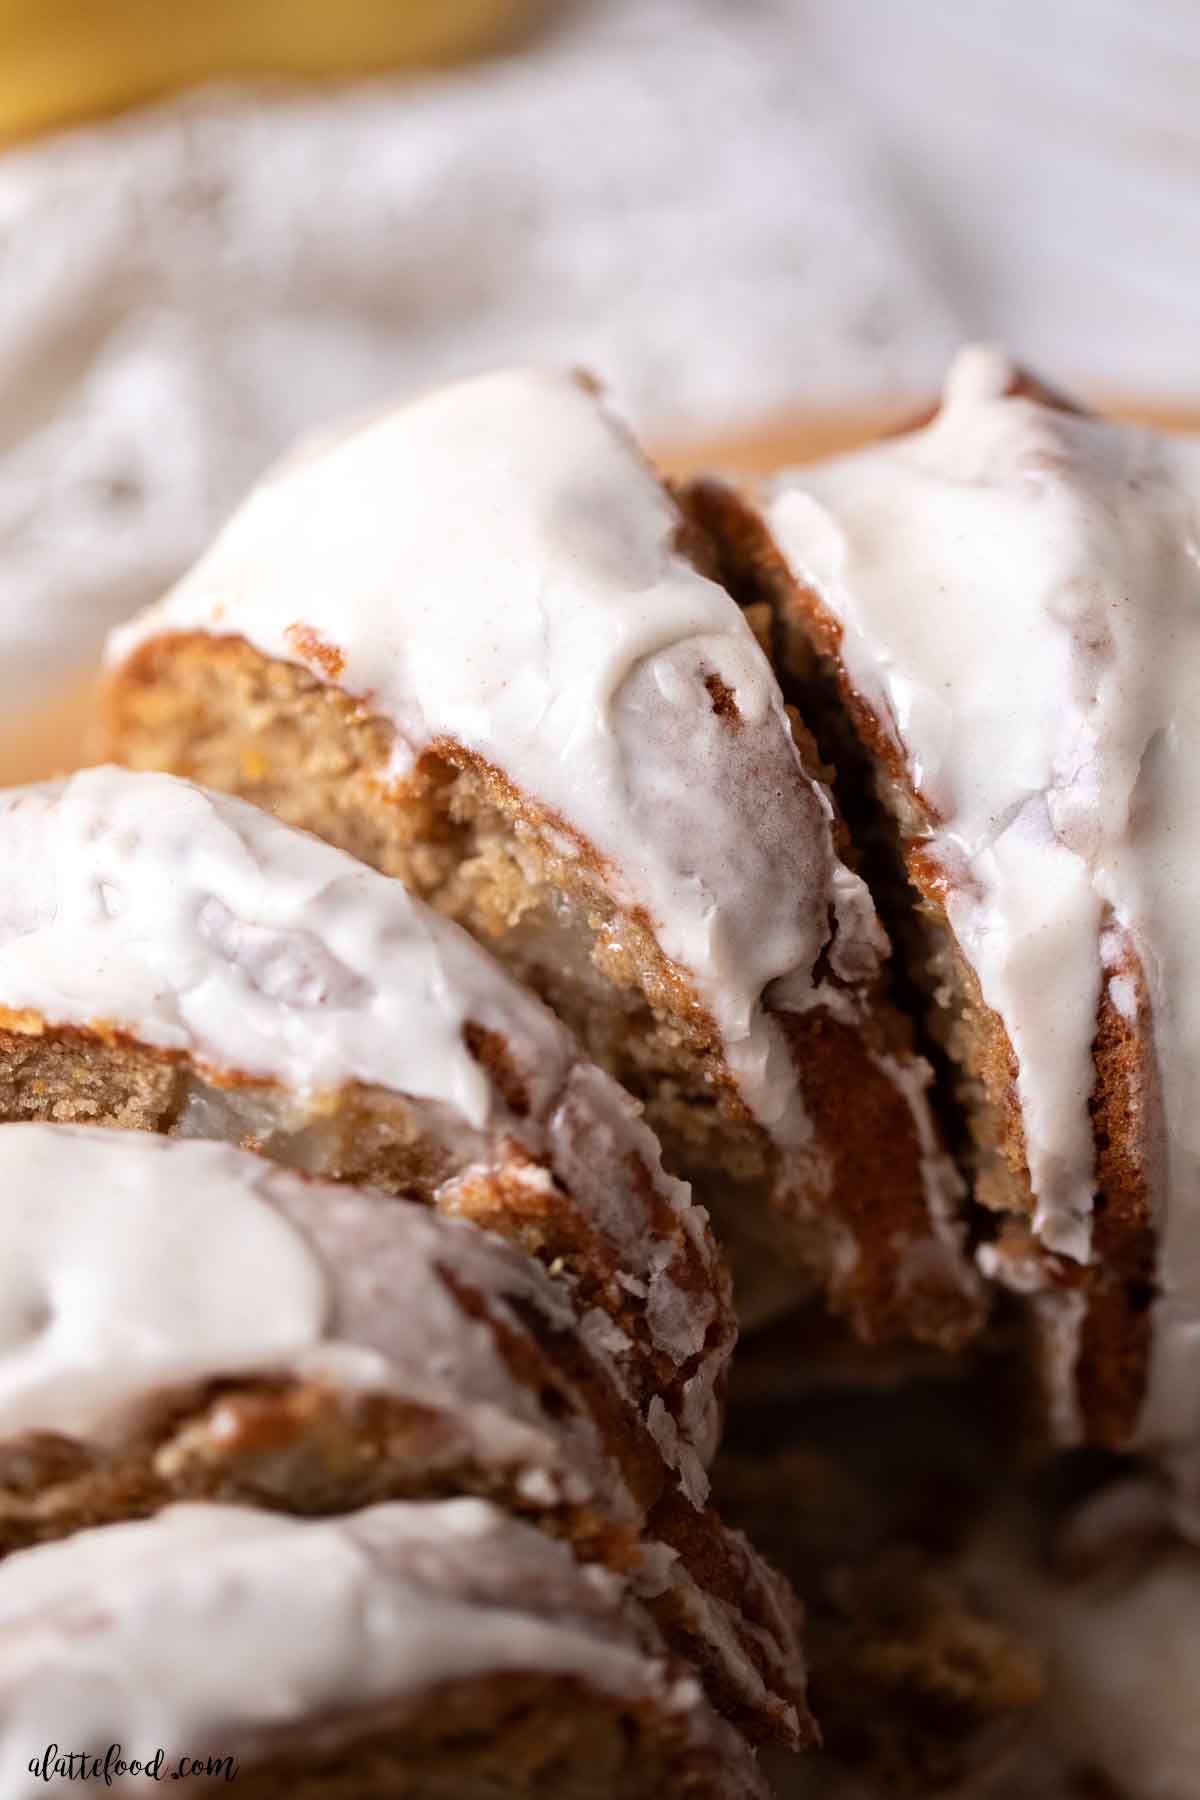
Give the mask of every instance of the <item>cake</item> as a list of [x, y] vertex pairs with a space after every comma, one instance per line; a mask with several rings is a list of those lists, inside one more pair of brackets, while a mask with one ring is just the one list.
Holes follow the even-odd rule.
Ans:
[[336, 1519], [300, 1520], [235, 1506], [196, 1503], [171, 1507], [151, 1520], [105, 1526], [13, 1555], [0, 1568], [0, 1785], [10, 1800], [42, 1794], [71, 1748], [91, 1755], [116, 1792], [130, 1796], [147, 1786], [145, 1771], [119, 1771], [115, 1763], [148, 1762], [168, 1781], [189, 1757], [187, 1787], [200, 1795], [235, 1790], [249, 1800], [460, 1800], [635, 1800], [766, 1800], [767, 1791], [748, 1747], [708, 1706], [693, 1675], [666, 1655], [649, 1619], [614, 1574], [578, 1565], [565, 1547], [481, 1500], [385, 1503]]
[[838, 769], [837, 793], [924, 1024], [922, 1038], [964, 1123], [961, 1146], [977, 1203], [984, 1271], [1026, 1297], [1038, 1327], [1056, 1441], [1141, 1450], [1173, 1468], [1181, 1513], [1195, 1507], [1200, 1439], [1200, 1277], [1195, 1102], [1200, 1044], [1200, 984], [1189, 924], [1200, 819], [1192, 793], [1200, 738], [1200, 443], [1107, 423], [1070, 405], [990, 348], [973, 348], [955, 362], [940, 411], [921, 427], [824, 463], [784, 473], [748, 494], [716, 481], [696, 485], [688, 509], [722, 544], [722, 570], [743, 601], [770, 607], [778, 651], [826, 759]]
[[463, 933], [385, 877], [244, 803], [165, 776], [98, 769], [58, 782], [0, 793], [0, 855], [7, 873], [0, 897], [0, 1120], [76, 1122], [232, 1141], [309, 1172], [407, 1197], [486, 1226], [535, 1255], [569, 1291], [587, 1339], [610, 1351], [634, 1406], [696, 1505], [703, 1504], [733, 1329], [726, 1274], [701, 1212], [680, 1183], [662, 1173], [656, 1141], [620, 1088], [588, 1062], [564, 1028]]
[[529, 370], [466, 381], [305, 448], [268, 478], [175, 591], [112, 639], [103, 754], [139, 769], [164, 769], [246, 798], [395, 876], [482, 941], [550, 1004], [645, 1109], [672, 1172], [690, 1181], [731, 1248], [743, 1320], [760, 1319], [817, 1291], [870, 1342], [911, 1336], [953, 1349], [980, 1326], [982, 1293], [961, 1245], [961, 1183], [944, 1149], [928, 1090], [930, 1072], [889, 992], [888, 946], [803, 721], [788, 710], [749, 613], [714, 579], [710, 552], [586, 380]]
[[563, 1538], [579, 1556], [620, 1570], [672, 1644], [699, 1672], [718, 1706], [750, 1735], [795, 1745], [809, 1733], [795, 1603], [785, 1585], [715, 1513], [686, 1506], [654, 1440], [628, 1404], [614, 1357], [588, 1337], [565, 1291], [530, 1257], [477, 1227], [404, 1200], [315, 1180], [224, 1144], [80, 1127], [26, 1123], [0, 1132], [0, 1553], [192, 1499], [249, 1505], [301, 1515], [340, 1515], [380, 1501], [481, 1496]]

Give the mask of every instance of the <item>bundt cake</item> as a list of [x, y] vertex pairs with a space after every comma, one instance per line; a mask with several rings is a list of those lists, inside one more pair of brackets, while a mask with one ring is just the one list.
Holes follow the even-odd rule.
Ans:
[[26, 1123], [0, 1131], [0, 1552], [197, 1498], [306, 1514], [341, 1514], [378, 1501], [469, 1495], [485, 1497], [565, 1538], [582, 1558], [603, 1561], [625, 1574], [672, 1646], [696, 1667], [718, 1706], [752, 1736], [795, 1744], [809, 1734], [795, 1604], [786, 1587], [714, 1513], [688, 1507], [649, 1433], [625, 1400], [615, 1359], [586, 1335], [565, 1291], [535, 1260], [468, 1222], [445, 1218], [418, 1204], [309, 1178], [227, 1145], [81, 1127]]
[[0, 1783], [7, 1800], [29, 1800], [63, 1778], [96, 1780], [125, 1796], [173, 1778], [198, 1795], [233, 1790], [248, 1800], [496, 1800], [766, 1800], [767, 1791], [745, 1742], [710, 1710], [693, 1675], [666, 1655], [652, 1624], [615, 1574], [577, 1564], [565, 1547], [480, 1499], [384, 1503], [338, 1519], [303, 1519], [201, 1502], [170, 1507], [151, 1520], [104, 1526], [18, 1553], [0, 1565]]
[[1057, 1437], [1166, 1453], [1193, 1498], [1200, 1489], [1200, 1217], [1197, 1206], [1200, 984], [1189, 932], [1200, 817], [1192, 792], [1200, 730], [1200, 443], [1112, 425], [1072, 407], [989, 348], [974, 348], [956, 362], [941, 409], [925, 425], [835, 460], [783, 474], [749, 496], [708, 481], [689, 494], [689, 511], [722, 545], [722, 571], [744, 602], [770, 606], [779, 662], [838, 778], [837, 789], [935, 1056], [961, 1113], [975, 1196], [992, 1215], [979, 1256], [987, 1272], [1030, 1296], [1039, 1322]]
[[662, 1174], [656, 1140], [617, 1085], [588, 1062], [556, 1019], [459, 930], [382, 875], [247, 804], [168, 777], [99, 768], [57, 783], [0, 792], [0, 1119], [91, 1123], [236, 1142], [310, 1172], [414, 1198], [487, 1226], [536, 1255], [570, 1291], [586, 1339], [610, 1352], [633, 1402], [694, 1504], [703, 1504], [733, 1329], [727, 1278], [704, 1219], [680, 1182]]
[[980, 1286], [960, 1244], [961, 1185], [928, 1103], [929, 1070], [887, 991], [887, 944], [803, 722], [788, 712], [756, 625], [712, 575], [709, 550], [584, 379], [527, 371], [469, 380], [301, 451], [262, 484], [193, 572], [160, 604], [112, 639], [104, 754], [140, 769], [164, 769], [243, 796], [395, 876], [477, 936], [544, 998], [644, 1106], [671, 1168], [713, 1212], [738, 1264], [742, 1317], [759, 1317], [819, 1287], [868, 1341], [907, 1335], [957, 1347], [981, 1322]]

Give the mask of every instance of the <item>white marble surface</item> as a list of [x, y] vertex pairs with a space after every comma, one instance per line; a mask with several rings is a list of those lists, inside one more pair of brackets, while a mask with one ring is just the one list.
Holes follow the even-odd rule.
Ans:
[[319, 94], [288, 89], [211, 91], [30, 144], [0, 158], [0, 677], [13, 693], [90, 653], [105, 625], [160, 589], [194, 554], [261, 468], [302, 428], [447, 376], [514, 359], [590, 363], [650, 431], [704, 430], [779, 408], [930, 387], [960, 338], [997, 334], [1062, 378], [1200, 399], [1195, 337], [1200, 297], [1200, 13], [1189, 1], [989, 0], [845, 0], [826, 8], [789, 0], [576, 0], [530, 50], [430, 79], [393, 78]]

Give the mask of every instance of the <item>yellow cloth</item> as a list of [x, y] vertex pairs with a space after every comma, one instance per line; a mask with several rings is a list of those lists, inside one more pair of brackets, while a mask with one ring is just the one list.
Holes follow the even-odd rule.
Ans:
[[228, 75], [351, 75], [382, 68], [445, 61], [491, 45], [529, 15], [529, 0], [0, 0], [0, 138], [11, 138], [118, 108], [197, 81]]

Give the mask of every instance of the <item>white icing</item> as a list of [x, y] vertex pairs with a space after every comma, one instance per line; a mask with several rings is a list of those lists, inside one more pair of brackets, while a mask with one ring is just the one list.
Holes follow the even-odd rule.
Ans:
[[[507, 1468], [547, 1505], [598, 1498], [619, 1519], [633, 1516], [632, 1499], [578, 1395], [573, 1411], [546, 1412], [537, 1388], [514, 1377], [497, 1347], [497, 1330], [522, 1337], [518, 1305], [564, 1336], [579, 1330], [567, 1298], [534, 1262], [489, 1234], [404, 1202], [304, 1179], [232, 1146], [66, 1126], [27, 1124], [0, 1129], [0, 1436], [50, 1430], [116, 1444], [181, 1389], [239, 1375], [284, 1375], [317, 1380], [353, 1395], [369, 1389], [436, 1409], [443, 1443], [453, 1428], [462, 1453], [490, 1468]], [[442, 1275], [444, 1269], [478, 1298], [479, 1316], [467, 1311]], [[600, 1375], [616, 1379], [605, 1347], [589, 1345]]]
[[[1200, 748], [1200, 443], [1107, 424], [1005, 394], [1012, 370], [996, 351], [970, 350], [955, 365], [941, 414], [925, 429], [778, 480], [768, 514], [782, 552], [842, 625], [841, 651], [849, 676], [906, 756], [911, 776], [939, 817], [931, 842], [951, 881], [950, 920], [1013, 1042], [1039, 1232], [1049, 1247], [1082, 1260], [1088, 1256], [1095, 1162], [1088, 1106], [1098, 1000], [1114, 952], [1101, 946], [1110, 915], [1135, 954], [1147, 984], [1166, 1113], [1167, 1171], [1151, 1388], [1142, 1431], [1147, 1443], [1183, 1442], [1200, 1434], [1200, 961], [1194, 886], [1200, 863], [1200, 814], [1195, 787]], [[1112, 1001], [1128, 1019], [1135, 995], [1119, 978]]]
[[498, 1097], [462, 1039], [467, 1020], [502, 1030], [551, 1093], [565, 1078], [574, 1047], [548, 1012], [518, 990], [471, 940], [389, 880], [321, 841], [280, 824], [267, 813], [167, 776], [87, 769], [64, 781], [0, 793], [0, 852], [7, 875], [0, 898], [0, 993], [7, 1008], [34, 1011], [51, 1023], [115, 1025], [147, 1043], [308, 1093], [335, 1090], [353, 1079], [438, 1102], [477, 1130], [489, 1123]]
[[[701, 1213], [682, 1184], [663, 1175], [657, 1143], [617, 1084], [583, 1061], [571, 1035], [461, 930], [406, 893], [401, 884], [244, 803], [166, 776], [101, 767], [58, 782], [0, 793], [0, 1006], [50, 1023], [116, 1029], [214, 1070], [272, 1080], [289, 1090], [285, 1099], [319, 1119], [330, 1095], [356, 1081], [428, 1102], [421, 1122], [453, 1148], [459, 1167], [445, 1185], [444, 1204], [452, 1207], [454, 1183], [499, 1160], [509, 1165], [514, 1142], [539, 1161], [524, 1176], [551, 1191], [556, 1178], [607, 1245], [613, 1264], [644, 1282], [647, 1329], [654, 1344], [679, 1365], [703, 1351], [692, 1380], [687, 1427], [696, 1459], [681, 1458], [690, 1496], [704, 1501], [699, 1465], [712, 1455], [720, 1423], [716, 1387], [732, 1333], [711, 1330], [723, 1304], [721, 1277]], [[468, 1021], [500, 1034], [529, 1094], [528, 1113], [514, 1117], [463, 1040]], [[670, 1246], [650, 1222], [653, 1202], [666, 1203], [705, 1281], [680, 1288]], [[231, 1131], [216, 1094], [193, 1098], [176, 1128], [184, 1134]], [[641, 1164], [655, 1185], [650, 1201], [630, 1178], [630, 1162]], [[238, 1105], [253, 1105], [253, 1092], [237, 1089]]]
[[[558, 1358], [552, 1344], [585, 1346], [597, 1381], [619, 1386], [612, 1358], [627, 1348], [604, 1313], [577, 1318], [563, 1293], [533, 1260], [470, 1223], [445, 1219], [418, 1205], [309, 1180], [230, 1146], [92, 1128], [31, 1124], [0, 1129], [0, 1440], [26, 1431], [56, 1431], [116, 1448], [193, 1389], [239, 1376], [314, 1379], [352, 1404], [362, 1394], [388, 1395], [432, 1410], [431, 1452], [445, 1469], [472, 1465], [539, 1506], [584, 1505], [640, 1530], [646, 1518], [597, 1426], [592, 1395], [572, 1382], [570, 1355]], [[670, 1555], [676, 1606], [709, 1647], [709, 1663], [755, 1707], [767, 1707], [793, 1731], [802, 1676], [792, 1622], [773, 1573], [713, 1520], [701, 1528], [705, 1554], [730, 1563], [764, 1627], [703, 1589], [689, 1567], [650, 1539], [640, 1546], [635, 1581], [642, 1561]], [[668, 1463], [705, 1492], [705, 1473], [657, 1395], [650, 1402], [648, 1428]], [[154, 1464], [169, 1479], [193, 1450], [193, 1433], [167, 1432]], [[551, 1403], [535, 1360], [526, 1375], [511, 1371], [500, 1340], [547, 1359], [555, 1380]], [[226, 1403], [217, 1398], [202, 1427], [219, 1456]]]
[[297, 1231], [262, 1197], [274, 1171], [257, 1159], [222, 1145], [188, 1144], [47, 1126], [13, 1125], [0, 1135], [0, 1433], [42, 1430], [92, 1437], [120, 1430], [149, 1394], [218, 1373], [272, 1367], [319, 1341], [324, 1331], [327, 1297], [322, 1269]]
[[[810, 1135], [783, 1038], [763, 1005], [769, 984], [787, 980], [787, 1005], [798, 1010], [818, 998], [812, 974], [836, 913], [835, 966], [872, 974], [885, 946], [863, 886], [835, 857], [827, 799], [802, 773], [773, 674], [734, 601], [678, 552], [679, 514], [632, 443], [580, 380], [529, 370], [464, 381], [293, 457], [255, 491], [207, 555], [159, 606], [113, 636], [109, 656], [117, 662], [152, 635], [189, 628], [243, 637], [271, 656], [303, 662], [302, 626], [345, 658], [338, 680], [396, 725], [393, 772], [401, 777], [429, 744], [448, 737], [487, 759], [603, 855], [617, 896], [644, 910], [666, 955], [687, 972], [719, 1029], [741, 1094], [763, 1124], [787, 1141], [806, 1144]], [[718, 716], [704, 680], [715, 677], [734, 694], [740, 724]]]
[[9, 1558], [0, 1574], [0, 1789], [15, 1800], [43, 1791], [27, 1764], [50, 1741], [102, 1753], [115, 1740], [131, 1755], [229, 1752], [249, 1764], [268, 1751], [275, 1733], [309, 1728], [323, 1716], [389, 1705], [403, 1711], [448, 1682], [471, 1682], [509, 1671], [572, 1676], [593, 1693], [657, 1706], [687, 1733], [725, 1739], [705, 1708], [696, 1682], [669, 1669], [645, 1620], [627, 1622], [618, 1581], [595, 1569], [579, 1569], [565, 1547], [473, 1500], [383, 1505], [347, 1518], [306, 1522], [240, 1508], [194, 1505], [172, 1508], [151, 1521], [95, 1530]]

